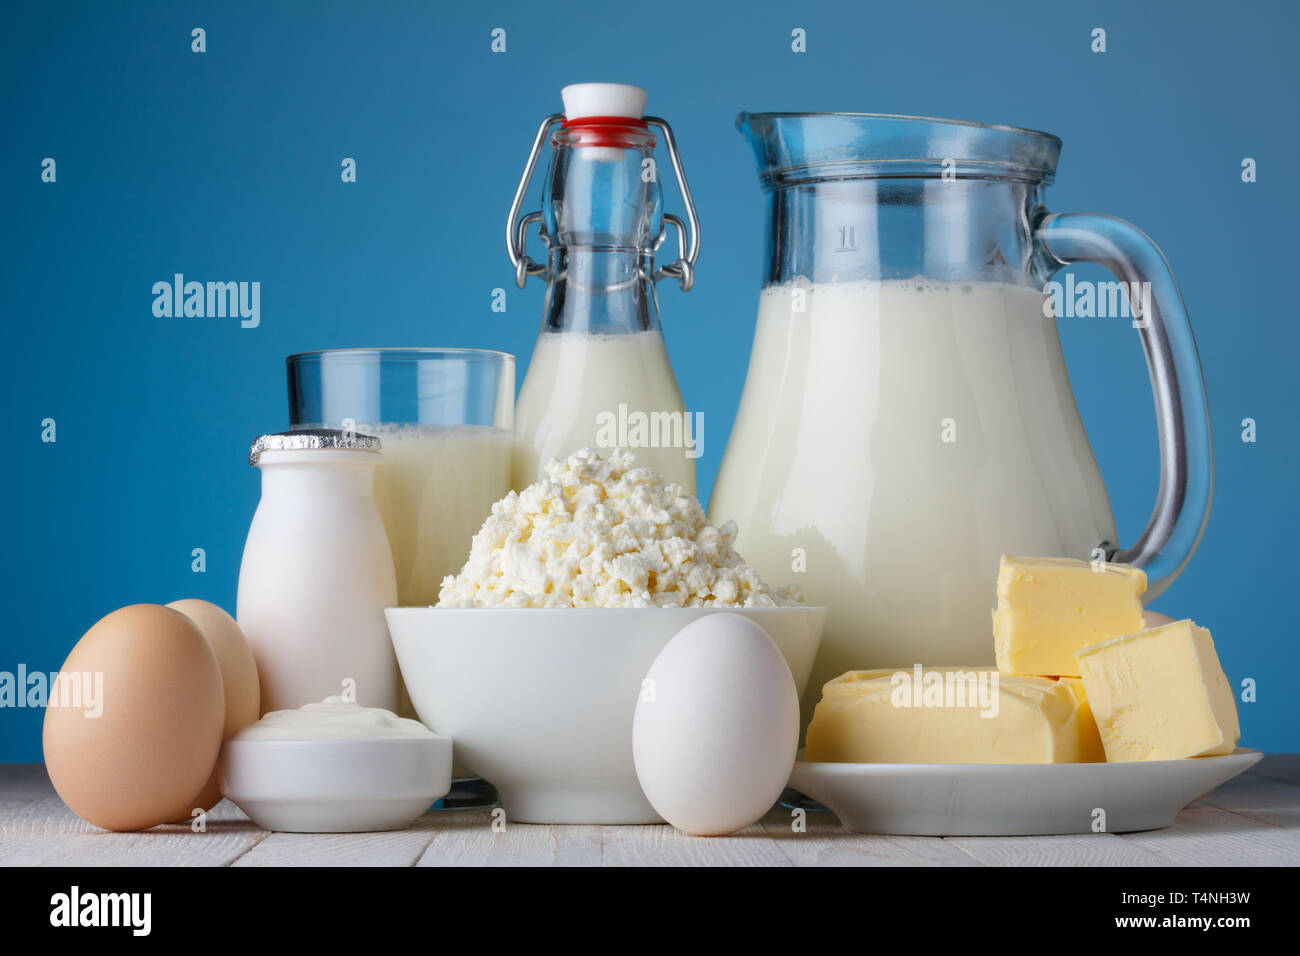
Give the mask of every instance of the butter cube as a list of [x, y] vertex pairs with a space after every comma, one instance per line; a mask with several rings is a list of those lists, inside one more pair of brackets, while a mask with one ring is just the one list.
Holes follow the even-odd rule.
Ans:
[[1106, 762], [1103, 745], [1096, 722], [1086, 695], [1086, 689], [1081, 678], [1063, 677], [1056, 682], [1071, 693], [1075, 699], [1077, 710], [1072, 731], [1076, 734], [1079, 742], [1079, 762]]
[[1080, 676], [1075, 653], [1082, 648], [1141, 630], [1145, 626], [1140, 598], [1146, 587], [1146, 575], [1141, 569], [1122, 564], [1088, 562], [1065, 558], [1015, 558], [1004, 555], [1001, 559], [997, 584], [997, 607], [993, 615], [996, 666], [1004, 673], [1037, 676]]
[[1090, 714], [1082, 682], [1001, 674], [990, 667], [915, 667], [911, 669], [851, 671], [826, 683], [807, 732], [805, 759], [818, 762], [994, 764], [1099, 762], [1105, 760], [1098, 732]]
[[1218, 660], [1210, 632], [1185, 619], [1082, 649], [1077, 656], [1087, 694], [1109, 762], [1170, 759], [1231, 753], [1240, 736], [1234, 693]]

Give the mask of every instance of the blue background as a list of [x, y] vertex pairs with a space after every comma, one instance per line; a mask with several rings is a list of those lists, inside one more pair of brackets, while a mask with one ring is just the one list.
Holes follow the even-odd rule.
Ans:
[[[471, 345], [515, 352], [521, 381], [540, 321], [542, 285], [516, 291], [502, 241], [503, 221], [533, 132], [567, 82], [616, 79], [650, 89], [650, 111], [673, 122], [705, 230], [696, 289], [687, 295], [663, 282], [660, 301], [672, 359], [689, 408], [707, 416], [700, 497], [707, 499], [744, 380], [759, 281], [762, 206], [750, 154], [731, 124], [738, 109], [897, 112], [1046, 128], [1066, 142], [1051, 209], [1118, 213], [1160, 242], [1179, 277], [1200, 345], [1216, 432], [1217, 492], [1210, 525], [1193, 564], [1156, 607], [1211, 627], [1231, 680], [1257, 679], [1259, 702], [1241, 705], [1245, 745], [1298, 752], [1294, 556], [1297, 531], [1295, 221], [1297, 208], [1296, 7], [1286, 4], [1141, 3], [623, 4], [569, 0], [561, 4], [135, 3], [9, 5], [0, 44], [3, 319], [5, 590], [0, 669], [56, 669], [84, 629], [116, 606], [200, 596], [233, 609], [240, 552], [259, 489], [245, 456], [252, 436], [288, 426], [283, 356], [301, 350], [346, 346]], [[1153, 411], [1139, 341], [1125, 322], [1062, 320], [1062, 336], [1077, 397], [1108, 484], [1123, 542], [1132, 541], [1149, 516], [1158, 474]], [[151, 286], [178, 271], [198, 280], [260, 280], [262, 325], [247, 331], [234, 319], [155, 319]], [[40, 712], [0, 710], [0, 760], [40, 760]], [[358, 183], [340, 182], [341, 158], [357, 159]], [[1091, 29], [1107, 29], [1108, 52], [1090, 53]], [[191, 53], [191, 28], [207, 29], [207, 53]], [[492, 28], [507, 29], [507, 53], [489, 51]], [[807, 30], [808, 53], [790, 52], [792, 28]], [[1240, 441], [1242, 418], [1257, 419], [1258, 442]], [[57, 183], [40, 182], [42, 158], [57, 160]], [[1257, 159], [1258, 183], [1241, 182], [1240, 162]], [[44, 417], [57, 420], [57, 444], [39, 440]], [[507, 289], [508, 312], [491, 312], [492, 289]], [[190, 571], [194, 547], [207, 549], [207, 573]]]

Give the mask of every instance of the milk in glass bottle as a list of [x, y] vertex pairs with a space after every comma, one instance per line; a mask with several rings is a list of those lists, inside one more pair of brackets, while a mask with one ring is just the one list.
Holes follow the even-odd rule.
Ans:
[[[547, 284], [543, 324], [515, 409], [516, 448], [513, 481], [516, 490], [534, 482], [549, 459], [564, 457], [585, 446], [628, 449], [637, 459], [693, 494], [699, 432], [685, 408], [669, 359], [660, 323], [655, 282], [666, 275], [675, 278], [684, 291], [691, 289], [699, 246], [699, 226], [670, 127], [662, 120], [644, 115], [646, 91], [627, 85], [595, 83], [569, 86], [562, 91], [565, 113], [546, 117], [538, 131], [507, 223], [507, 247], [521, 289], [530, 275], [544, 276]], [[686, 206], [688, 223], [664, 211], [654, 149], [661, 136]], [[543, 190], [542, 210], [519, 216], [540, 152], [549, 138], [553, 153]], [[655, 255], [670, 225], [677, 231], [679, 258], [656, 269]], [[537, 222], [547, 251], [545, 263], [535, 262], [524, 253], [528, 230]]]

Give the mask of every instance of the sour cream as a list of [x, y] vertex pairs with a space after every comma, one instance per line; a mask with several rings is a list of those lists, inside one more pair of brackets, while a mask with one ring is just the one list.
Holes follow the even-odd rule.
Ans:
[[404, 737], [432, 737], [436, 735], [418, 721], [400, 717], [385, 709], [366, 707], [338, 696], [332, 696], [319, 703], [309, 703], [297, 709], [269, 712], [258, 721], [241, 729], [232, 739], [239, 740], [326, 740]]

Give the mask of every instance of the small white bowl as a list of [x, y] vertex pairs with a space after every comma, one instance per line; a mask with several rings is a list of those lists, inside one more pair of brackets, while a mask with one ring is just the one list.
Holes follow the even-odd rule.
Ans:
[[807, 683], [825, 620], [825, 608], [507, 609], [389, 608], [385, 613], [407, 691], [423, 723], [456, 741], [456, 761], [496, 786], [509, 820], [534, 823], [635, 824], [662, 822], [641, 791], [634, 767], [631, 737], [636, 702], [648, 669], [668, 641], [689, 623], [711, 613], [739, 613], [764, 627], [784, 656], [801, 695]]
[[444, 736], [324, 740], [229, 740], [222, 746], [220, 790], [263, 829], [292, 832], [353, 832], [405, 829], [451, 789], [452, 741]]

